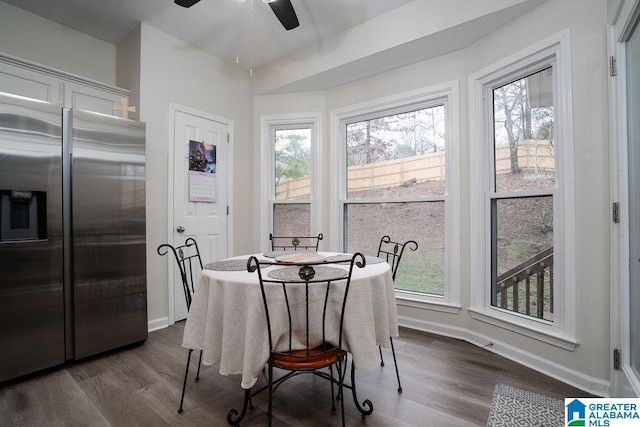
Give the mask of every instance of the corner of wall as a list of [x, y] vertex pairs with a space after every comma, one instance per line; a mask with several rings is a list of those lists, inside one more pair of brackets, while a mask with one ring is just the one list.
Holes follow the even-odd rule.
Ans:
[[135, 120], [140, 120], [140, 94], [141, 86], [140, 82], [141, 46], [141, 24], [139, 24], [120, 44], [116, 46], [116, 82], [117, 86], [130, 90], [129, 104], [136, 107], [136, 111], [130, 117]]

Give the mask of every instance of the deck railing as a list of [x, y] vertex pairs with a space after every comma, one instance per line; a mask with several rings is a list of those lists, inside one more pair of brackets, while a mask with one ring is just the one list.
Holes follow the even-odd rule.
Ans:
[[[553, 316], [553, 247], [550, 247], [529, 259], [497, 277], [496, 288], [496, 298], [494, 304], [502, 308], [543, 319], [551, 320]], [[524, 297], [524, 306], [521, 307], [521, 297]]]

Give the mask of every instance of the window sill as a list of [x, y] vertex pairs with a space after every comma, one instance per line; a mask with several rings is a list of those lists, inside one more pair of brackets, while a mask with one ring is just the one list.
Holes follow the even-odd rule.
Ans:
[[395, 292], [397, 304], [401, 306], [441, 312], [452, 314], [459, 314], [461, 310], [461, 306], [452, 304], [445, 301], [438, 301], [434, 299], [437, 297], [431, 297], [400, 291]]
[[473, 319], [514, 332], [521, 335], [561, 348], [565, 350], [574, 351], [580, 343], [576, 338], [568, 337], [561, 335], [561, 331], [557, 329], [551, 331], [547, 331], [532, 327], [528, 325], [520, 324], [515, 322], [510, 319], [505, 319], [497, 316], [492, 312], [487, 311], [489, 310], [482, 311], [469, 308], [469, 311]]

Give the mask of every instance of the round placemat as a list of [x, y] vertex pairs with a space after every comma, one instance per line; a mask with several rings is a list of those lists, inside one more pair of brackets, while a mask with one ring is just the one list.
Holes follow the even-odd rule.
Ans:
[[209, 263], [204, 266], [204, 269], [219, 271], [246, 271], [248, 259], [233, 259], [229, 260], [222, 260]]
[[[325, 262], [336, 263], [349, 263], [354, 255], [351, 254], [340, 254], [336, 255], [325, 257]], [[375, 264], [385, 262], [384, 260], [378, 257], [370, 256], [366, 255], [365, 260], [367, 265], [371, 264]]]
[[[334, 280], [346, 277], [349, 272], [341, 268], [325, 266], [313, 266], [315, 274], [312, 280], [317, 281]], [[306, 266], [301, 267], [295, 266], [297, 267], [289, 267], [273, 270], [267, 273], [267, 276], [273, 279], [289, 281], [300, 281], [299, 272], [301, 268], [311, 268]]]
[[287, 255], [292, 254], [298, 254], [313, 253], [316, 251], [305, 251], [301, 250], [297, 251], [291, 250], [287, 251], [283, 250], [278, 250], [274, 251], [269, 251], [264, 253], [263, 256], [269, 258], [275, 258], [279, 256]]
[[339, 254], [335, 255], [329, 256], [325, 258], [325, 262], [339, 263], [344, 262], [350, 262], [353, 256], [354, 255], [346, 254]]

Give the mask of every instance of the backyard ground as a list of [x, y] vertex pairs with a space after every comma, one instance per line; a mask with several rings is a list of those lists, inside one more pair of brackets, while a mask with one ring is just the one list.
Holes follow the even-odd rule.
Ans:
[[[418, 202], [405, 203], [358, 203], [348, 204], [346, 214], [346, 246], [344, 250], [351, 253], [358, 251], [371, 255], [376, 255], [381, 237], [387, 235], [393, 241], [402, 242], [413, 239], [419, 247], [415, 252], [409, 250], [404, 253], [401, 267], [396, 278], [396, 287], [400, 289], [442, 295], [444, 291], [444, 253], [445, 237], [444, 232], [445, 202], [441, 201]], [[498, 274], [508, 270], [543, 250], [553, 245], [553, 214], [551, 197], [501, 199], [496, 203]], [[349, 201], [356, 201], [362, 198], [382, 198], [436, 196], [444, 194], [443, 181], [432, 181], [420, 183], [410, 181], [400, 186], [375, 189], [349, 194]], [[308, 204], [289, 205], [278, 211], [276, 228], [281, 235], [309, 234], [309, 217]], [[535, 188], [551, 184], [543, 177], [521, 174], [504, 174], [498, 177], [497, 187], [504, 192]], [[459, 229], [461, 233], [461, 253], [457, 255], [462, 258], [469, 256], [468, 224]], [[462, 211], [461, 217], [465, 218], [469, 216]]]

